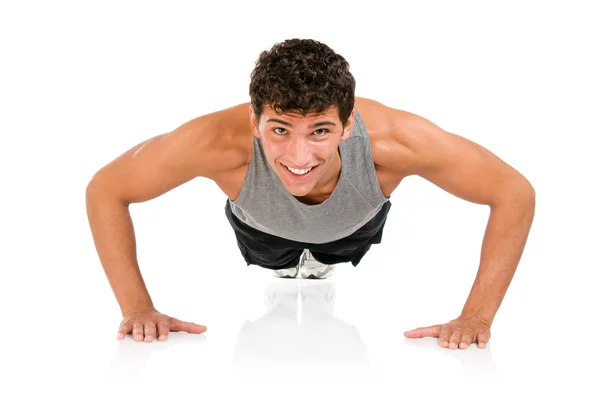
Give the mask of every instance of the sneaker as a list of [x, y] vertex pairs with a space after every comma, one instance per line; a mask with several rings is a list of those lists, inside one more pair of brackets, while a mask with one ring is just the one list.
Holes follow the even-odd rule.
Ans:
[[307, 249], [305, 249], [302, 254], [299, 262], [300, 268], [300, 273], [302, 278], [309, 279], [325, 279], [332, 275], [333, 270], [334, 272], [335, 265], [331, 264], [324, 264], [319, 262], [315, 260], [311, 252]]
[[296, 278], [299, 272], [300, 266], [299, 262], [295, 267], [287, 268], [276, 270], [274, 270], [273, 275], [280, 278]]

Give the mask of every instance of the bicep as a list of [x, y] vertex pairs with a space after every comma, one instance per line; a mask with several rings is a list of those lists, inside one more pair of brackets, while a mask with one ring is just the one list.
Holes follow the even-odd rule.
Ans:
[[408, 175], [418, 175], [457, 197], [474, 203], [492, 205], [503, 203], [512, 195], [531, 189], [529, 182], [520, 173], [489, 150], [474, 142], [461, 136], [444, 130], [432, 122], [420, 116], [412, 115], [408, 143], [410, 158], [404, 165]]
[[155, 136], [136, 145], [113, 160], [95, 174], [88, 186], [110, 194], [127, 204], [147, 201], [157, 197], [199, 176], [210, 176], [212, 172], [218, 171], [217, 162], [211, 162], [211, 155], [216, 134], [204, 131], [212, 127], [205, 126], [202, 117], [186, 123], [173, 131]]

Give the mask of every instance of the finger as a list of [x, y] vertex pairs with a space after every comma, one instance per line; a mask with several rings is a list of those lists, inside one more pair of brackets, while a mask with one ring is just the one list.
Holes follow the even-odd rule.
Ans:
[[119, 328], [118, 331], [117, 339], [121, 339], [120, 340], [124, 339], [127, 334], [131, 332], [132, 328], [131, 324], [128, 322], [124, 322], [126, 323], [122, 323]]
[[208, 327], [189, 322], [184, 322], [180, 320], [175, 318], [171, 318], [171, 330], [176, 331], [183, 331], [189, 333], [202, 333], [206, 331]]
[[156, 336], [156, 326], [154, 322], [150, 321], [149, 321], [144, 324], [144, 328], [145, 340], [146, 342], [150, 342], [153, 341]]
[[459, 346], [460, 349], [467, 349], [473, 341], [473, 338], [471, 334], [467, 333], [465, 333], [462, 337]]
[[422, 327], [408, 331], [404, 332], [405, 337], [410, 338], [436, 337], [438, 337], [440, 332], [441, 325], [435, 325], [427, 327]]
[[142, 341], [143, 339], [143, 335], [144, 329], [143, 324], [139, 323], [135, 323], [133, 327], [133, 336], [135, 341]]
[[489, 340], [489, 338], [486, 333], [481, 333], [477, 335], [478, 348], [485, 348]]
[[462, 336], [462, 331], [458, 330], [458, 331], [453, 332], [449, 340], [449, 343], [448, 348], [451, 349], [455, 349], [457, 348]]
[[166, 340], [169, 332], [169, 324], [167, 320], [162, 320], [158, 322], [158, 341], [162, 341]]
[[444, 348], [448, 348], [451, 335], [451, 329], [447, 327], [442, 327], [439, 338], [438, 344]]

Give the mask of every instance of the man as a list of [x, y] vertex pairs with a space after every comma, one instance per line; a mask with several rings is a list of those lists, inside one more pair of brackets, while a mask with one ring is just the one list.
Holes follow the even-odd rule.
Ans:
[[406, 338], [437, 337], [442, 347], [464, 349], [476, 341], [482, 349], [490, 338], [490, 327], [518, 264], [534, 217], [535, 195], [532, 185], [519, 173], [486, 149], [464, 138], [443, 130], [423, 117], [386, 106], [374, 100], [354, 96], [355, 83], [346, 60], [324, 44], [311, 40], [292, 39], [276, 44], [271, 50], [262, 52], [251, 75], [249, 102], [196, 118], [167, 133], [151, 138], [135, 146], [96, 172], [86, 191], [88, 217], [99, 257], [123, 314], [117, 338], [132, 333], [136, 341], [166, 340], [169, 331], [206, 332], [206, 327], [167, 316], [157, 311], [146, 289], [135, 255], [134, 233], [128, 208], [129, 204], [150, 200], [198, 176], [212, 179], [227, 196], [225, 213], [235, 232], [239, 249], [246, 262], [272, 270], [280, 277], [328, 278], [337, 263], [350, 262], [356, 266], [372, 245], [380, 243], [392, 193], [405, 176], [417, 175], [430, 181], [450, 193], [471, 202], [490, 205], [491, 212], [483, 242], [479, 270], [469, 296], [459, 317], [450, 322], [405, 332]]

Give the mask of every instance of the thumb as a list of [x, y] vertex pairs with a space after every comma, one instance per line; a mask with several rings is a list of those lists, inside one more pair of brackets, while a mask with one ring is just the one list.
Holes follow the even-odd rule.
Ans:
[[434, 325], [427, 327], [422, 327], [408, 331], [404, 332], [405, 337], [410, 338], [436, 337], [439, 337], [441, 325]]
[[193, 334], [203, 333], [207, 330], [207, 326], [200, 325], [190, 322], [185, 322], [180, 320], [176, 318], [171, 318], [171, 331], [183, 331], [189, 333], [195, 333]]

